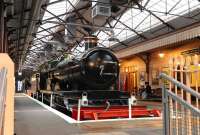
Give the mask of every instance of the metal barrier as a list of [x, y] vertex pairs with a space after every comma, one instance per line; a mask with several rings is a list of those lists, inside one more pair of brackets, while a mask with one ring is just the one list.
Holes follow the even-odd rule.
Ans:
[[[66, 106], [58, 105], [60, 104], [55, 103], [53, 99], [56, 97], [62, 98], [64, 97], [54, 95], [54, 92], [49, 92], [47, 93], [41, 92], [41, 102], [44, 103], [44, 101], [49, 102], [49, 106], [51, 107], [58, 106], [64, 109], [66, 109]], [[80, 121], [81, 107], [83, 107], [82, 102], [84, 100], [80, 99], [69, 99], [75, 101], [77, 106], [77, 122], [78, 122]], [[129, 98], [127, 102], [128, 103], [128, 107], [129, 119], [133, 118], [132, 117], [132, 111], [133, 99]], [[50, 96], [50, 98], [48, 99], [44, 97], [45, 94], [49, 94]], [[36, 93], [36, 98], [38, 101], [38, 93]], [[125, 100], [127, 100], [126, 98]], [[34, 99], [34, 96], [33, 97]]]
[[0, 135], [3, 135], [4, 129], [4, 123], [5, 109], [6, 93], [6, 88], [7, 78], [6, 80], [7, 70], [4, 68], [3, 67], [0, 71], [0, 81], [1, 79], [0, 84]]
[[[34, 94], [33, 93], [33, 97], [45, 104], [57, 110], [70, 115], [70, 116], [78, 122], [83, 121], [91, 120], [110, 119], [114, 119], [112, 118], [119, 119], [131, 119], [137, 117], [160, 117], [160, 111], [155, 109], [148, 109], [146, 106], [142, 105], [136, 105], [136, 99], [133, 95], [129, 98], [119, 99], [111, 99], [107, 100], [103, 99], [88, 99], [83, 95], [82, 94], [82, 98], [78, 99], [79, 98], [66, 98], [62, 96], [58, 95], [54, 92], [48, 91], [41, 91]], [[99, 104], [95, 107], [94, 104]], [[59, 101], [60, 103], [56, 102]]]
[[[177, 81], [177, 72], [179, 71], [174, 71], [175, 73], [175, 79], [172, 77], [162, 73], [160, 76], [163, 80], [162, 98], [163, 106], [163, 135], [200, 135], [200, 113], [199, 106], [200, 94], [198, 90], [199, 86], [197, 84], [196, 86], [196, 90], [193, 90], [190, 86], [190, 75], [191, 71], [189, 72], [185, 71], [181, 71], [181, 79], [180, 77], [181, 82]], [[183, 82], [183, 72], [187, 73], [186, 74], [185, 76], [186, 80], [186, 86]], [[169, 82], [168, 87], [168, 89], [166, 85], [166, 80]]]

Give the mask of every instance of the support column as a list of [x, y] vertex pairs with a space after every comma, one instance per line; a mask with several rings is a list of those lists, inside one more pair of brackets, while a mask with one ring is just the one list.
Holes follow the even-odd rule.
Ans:
[[4, 52], [4, 48], [3, 50], [4, 46], [4, 4], [3, 0], [0, 0], [0, 53]]
[[149, 82], [150, 80], [150, 54], [148, 53], [145, 54], [137, 55], [139, 57], [143, 60], [146, 66], [146, 71], [147, 79], [146, 77], [147, 80], [145, 81]]
[[150, 55], [148, 53], [146, 56], [146, 63], [145, 61], [146, 66], [147, 80], [148, 83], [150, 80]]
[[4, 34], [3, 47], [3, 53], [8, 53], [8, 43], [7, 30], [5, 25], [4, 27]]

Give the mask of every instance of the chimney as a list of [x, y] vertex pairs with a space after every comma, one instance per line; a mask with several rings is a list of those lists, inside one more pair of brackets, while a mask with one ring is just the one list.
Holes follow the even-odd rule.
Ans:
[[98, 38], [95, 36], [87, 36], [89, 37], [84, 37], [85, 43], [85, 51], [91, 48], [93, 48], [97, 46], [97, 44]]

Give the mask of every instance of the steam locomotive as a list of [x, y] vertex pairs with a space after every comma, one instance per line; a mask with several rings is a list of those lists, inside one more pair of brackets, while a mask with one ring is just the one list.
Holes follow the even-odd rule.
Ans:
[[[100, 47], [96, 47], [96, 43], [94, 38], [90, 37], [88, 42], [85, 43], [86, 49], [85, 53], [79, 58], [75, 59], [68, 60], [64, 60], [56, 64], [56, 66], [47, 72], [43, 73], [40, 73], [40, 89], [46, 89], [50, 88], [54, 95], [54, 107], [62, 111], [74, 105], [77, 104], [77, 99], [85, 99], [84, 105], [89, 106], [95, 106], [104, 104], [109, 101], [109, 104], [116, 105], [122, 104], [126, 104], [127, 100], [129, 97], [129, 93], [127, 93], [117, 90], [117, 86], [119, 74], [119, 62], [115, 55], [109, 49]], [[41, 86], [45, 84], [48, 86]], [[49, 99], [49, 96], [45, 97]]]

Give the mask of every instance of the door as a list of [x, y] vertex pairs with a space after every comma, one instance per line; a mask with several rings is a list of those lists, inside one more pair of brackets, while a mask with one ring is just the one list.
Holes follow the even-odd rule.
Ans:
[[128, 74], [128, 90], [131, 92], [136, 93], [137, 91], [137, 72], [131, 72], [129, 73]]

